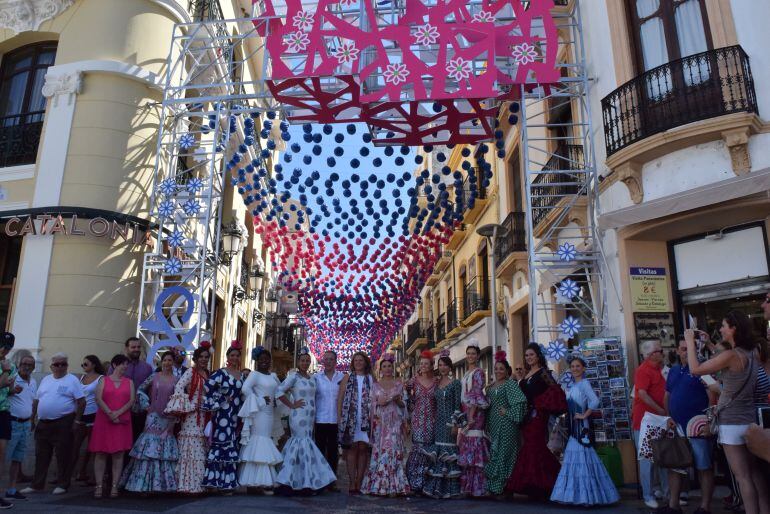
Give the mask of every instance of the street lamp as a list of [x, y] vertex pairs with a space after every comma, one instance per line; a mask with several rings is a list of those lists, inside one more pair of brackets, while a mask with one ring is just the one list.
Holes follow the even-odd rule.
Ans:
[[495, 244], [497, 237], [503, 237], [507, 236], [509, 231], [505, 226], [498, 224], [487, 224], [477, 228], [476, 233], [486, 238], [488, 243], [491, 265], [490, 280], [492, 320], [492, 344], [493, 352], [498, 343], [497, 338], [497, 320], [496, 297], [496, 267]]
[[261, 268], [257, 264], [251, 268], [248, 274], [248, 286], [250, 293], [243, 289], [240, 285], [236, 285], [233, 291], [233, 295], [232, 302], [233, 306], [238, 303], [244, 300], [256, 300], [259, 296], [261, 292], [263, 280], [265, 275]]
[[220, 262], [229, 268], [231, 264], [233, 257], [241, 251], [242, 240], [244, 233], [237, 221], [233, 219], [221, 230], [222, 254]]

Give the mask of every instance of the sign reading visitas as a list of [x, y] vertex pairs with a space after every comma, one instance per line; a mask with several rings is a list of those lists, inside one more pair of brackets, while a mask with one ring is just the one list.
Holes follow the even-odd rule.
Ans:
[[671, 310], [669, 302], [668, 285], [668, 281], [665, 268], [645, 267], [630, 267], [630, 280], [631, 304], [633, 312], [667, 312]]

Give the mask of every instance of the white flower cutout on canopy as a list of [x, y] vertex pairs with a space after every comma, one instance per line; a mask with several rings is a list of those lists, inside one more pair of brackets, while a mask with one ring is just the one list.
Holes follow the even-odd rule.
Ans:
[[158, 187], [160, 193], [165, 196], [171, 196], [176, 192], [177, 188], [177, 182], [171, 178], [167, 178], [162, 181]]
[[389, 64], [383, 74], [386, 83], [390, 83], [394, 85], [398, 85], [406, 81], [407, 76], [408, 78], [409, 72], [405, 64], [401, 63], [395, 63], [393, 64]]
[[287, 46], [287, 51], [293, 53], [304, 51], [308, 46], [310, 44], [310, 40], [307, 34], [301, 31], [297, 31], [289, 35], [286, 42]]
[[495, 20], [494, 16], [489, 12], [483, 10], [473, 16], [472, 21], [478, 23], [490, 22], [494, 22]]
[[430, 45], [434, 44], [438, 41], [439, 37], [439, 33], [436, 27], [429, 24], [427, 24], [417, 27], [414, 35], [416, 43], [422, 45]]
[[333, 55], [337, 60], [339, 64], [348, 64], [356, 60], [360, 51], [358, 50], [353, 42], [346, 41], [335, 49]]
[[182, 204], [182, 208], [187, 216], [193, 216], [199, 214], [201, 211], [201, 204], [194, 199], [190, 199]]
[[450, 78], [456, 81], [460, 81], [466, 79], [470, 76], [472, 71], [470, 62], [459, 57], [455, 59], [451, 59], [446, 69]]
[[356, 0], [339, 0], [339, 3], [340, 5], [345, 7], [353, 5], [356, 3]]
[[186, 187], [187, 191], [193, 194], [197, 194], [204, 186], [203, 182], [200, 178], [194, 177], [188, 181]]
[[518, 45], [513, 46], [513, 54], [514, 62], [520, 65], [523, 65], [535, 62], [538, 55], [535, 47], [525, 42]]
[[310, 12], [306, 11], [300, 11], [293, 17], [292, 21], [293, 21], [292, 25], [298, 29], [303, 30], [311, 28], [313, 24], [314, 20], [314, 14]]

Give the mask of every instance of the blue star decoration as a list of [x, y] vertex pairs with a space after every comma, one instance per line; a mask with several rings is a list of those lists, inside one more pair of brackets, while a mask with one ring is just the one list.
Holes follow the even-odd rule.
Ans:
[[190, 216], [197, 215], [201, 210], [201, 205], [197, 201], [193, 199], [188, 199], [182, 206], [182, 207], [186, 215]]
[[165, 196], [170, 196], [175, 193], [177, 188], [177, 184], [175, 180], [170, 178], [166, 178], [168, 179], [163, 180], [158, 187], [160, 193]]
[[563, 386], [567, 387], [568, 388], [575, 383], [574, 378], [570, 371], [565, 371], [561, 376], [559, 380], [559, 383]]
[[179, 147], [184, 150], [187, 150], [191, 148], [195, 145], [195, 138], [193, 134], [189, 133], [185, 133], [180, 137], [179, 142]]
[[187, 191], [193, 194], [197, 194], [203, 187], [203, 181], [195, 176], [189, 180], [186, 186]]
[[169, 199], [162, 201], [158, 208], [158, 213], [163, 217], [169, 217], [175, 212], [176, 206], [173, 200]]
[[545, 353], [549, 360], [558, 361], [564, 358], [567, 354], [568, 350], [565, 344], [561, 340], [557, 339], [557, 340], [549, 342], [545, 349]]
[[169, 245], [174, 248], [179, 247], [184, 243], [185, 239], [184, 235], [176, 228], [172, 233], [172, 234], [168, 236], [167, 240]]
[[164, 265], [164, 272], [167, 274], [174, 275], [179, 274], [182, 270], [182, 264], [179, 258], [175, 257], [170, 257]]
[[577, 254], [576, 247], [570, 243], [566, 242], [558, 246], [557, 253], [560, 260], [567, 262], [569, 262], [576, 259]]
[[561, 322], [559, 326], [563, 334], [569, 337], [573, 337], [574, 335], [578, 333], [582, 326], [578, 319], [577, 319], [572, 316], [568, 316], [565, 320]]
[[574, 280], [567, 278], [559, 285], [558, 291], [560, 296], [567, 300], [570, 300], [577, 296], [580, 290], [579, 286], [577, 284]]

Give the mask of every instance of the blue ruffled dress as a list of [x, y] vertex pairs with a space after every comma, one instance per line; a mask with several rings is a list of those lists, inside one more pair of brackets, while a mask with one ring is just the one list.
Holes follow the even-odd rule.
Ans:
[[600, 402], [586, 378], [569, 386], [566, 391], [567, 400], [572, 429], [564, 454], [563, 463], [550, 499], [555, 502], [580, 506], [609, 505], [619, 501], [619, 495], [606, 469], [593, 448], [580, 443], [578, 439], [580, 429], [587, 426], [587, 420], [582, 421], [574, 419], [575, 414], [583, 413], [587, 409], [599, 409]]

